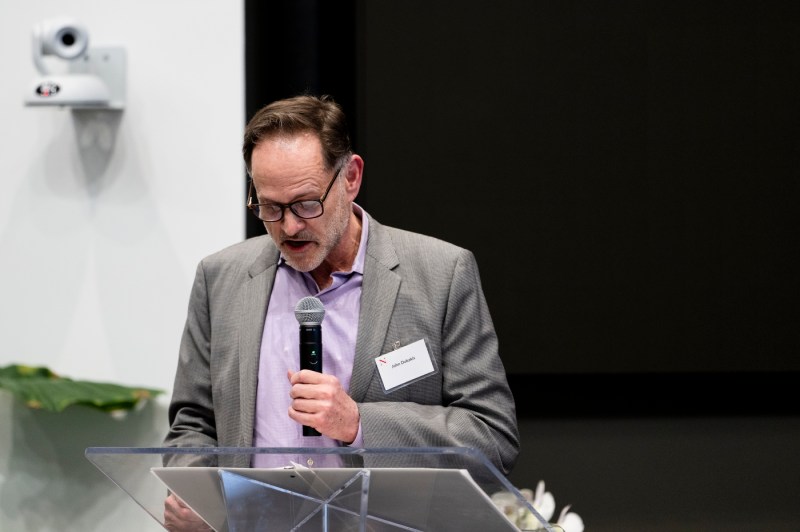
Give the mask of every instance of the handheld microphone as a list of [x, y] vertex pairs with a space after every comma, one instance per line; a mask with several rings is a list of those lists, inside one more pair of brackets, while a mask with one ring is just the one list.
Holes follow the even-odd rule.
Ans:
[[[322, 342], [321, 323], [324, 319], [325, 311], [322, 303], [317, 297], [309, 296], [301, 299], [297, 304], [295, 310], [295, 316], [299, 324], [300, 339], [299, 343], [300, 353], [300, 368], [322, 372]], [[321, 435], [316, 429], [303, 425], [303, 436], [317, 436]]]

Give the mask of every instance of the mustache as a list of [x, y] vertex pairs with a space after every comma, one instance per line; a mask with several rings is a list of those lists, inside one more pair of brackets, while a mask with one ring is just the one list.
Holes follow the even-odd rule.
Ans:
[[316, 241], [316, 240], [313, 234], [308, 232], [302, 232], [297, 234], [290, 237], [282, 233], [279, 238], [281, 244], [285, 243], [288, 241]]

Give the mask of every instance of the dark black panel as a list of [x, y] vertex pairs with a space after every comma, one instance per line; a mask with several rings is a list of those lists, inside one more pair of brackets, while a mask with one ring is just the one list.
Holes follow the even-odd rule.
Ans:
[[513, 374], [509, 375], [509, 384], [514, 394], [518, 418], [633, 418], [763, 416], [800, 416], [800, 404], [795, 397], [795, 388], [800, 381], [800, 372], [715, 372], [677, 373], [663, 372], [633, 373], [616, 373]]
[[797, 205], [800, 162], [800, 43], [796, 29], [800, 10], [795, 2], [564, 1], [428, 2], [414, 0], [400, 3], [363, 2], [358, 25], [364, 44], [360, 66], [359, 131], [370, 189], [369, 210], [380, 221], [446, 239], [475, 251], [501, 343], [501, 353], [510, 374], [751, 372], [800, 371], [800, 302]]
[[[258, 109], [275, 100], [305, 93], [318, 95], [329, 94], [342, 106], [348, 117], [356, 117], [356, 29], [355, 0], [324, 1], [320, 0], [246, 0], [245, 7], [246, 119], [250, 119]], [[265, 233], [263, 225], [248, 212], [246, 230], [247, 238]], [[351, 140], [357, 149], [358, 144], [355, 129], [350, 123]], [[246, 184], [243, 192], [246, 197], [247, 188]]]
[[[501, 353], [510, 374], [701, 373], [800, 371], [800, 302], [797, 204], [800, 136], [800, 43], [795, 30], [800, 11], [794, 2], [651, 2], [531, 1], [467, 2], [247, 1], [247, 117], [268, 101], [306, 91], [332, 94], [347, 111], [356, 148], [366, 159], [365, 183], [358, 201], [380, 221], [449, 240], [475, 251], [501, 342]], [[249, 216], [248, 237], [264, 230]]]

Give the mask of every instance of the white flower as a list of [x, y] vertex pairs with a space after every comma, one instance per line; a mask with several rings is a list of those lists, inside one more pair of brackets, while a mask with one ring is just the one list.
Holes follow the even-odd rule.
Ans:
[[566, 505], [563, 509], [556, 523], [563, 528], [565, 532], [584, 532], [584, 524], [581, 517], [577, 514], [573, 512], [569, 512], [570, 505]]
[[[508, 519], [522, 530], [542, 530], [542, 524], [526, 506], [522, 505], [515, 495], [509, 492], [497, 492], [490, 497], [494, 503], [504, 514]], [[550, 522], [555, 512], [555, 502], [553, 494], [546, 491], [544, 481], [539, 480], [535, 494], [532, 490], [525, 488], [518, 490], [545, 521]], [[573, 512], [569, 512], [570, 504], [563, 508], [555, 524], [563, 528], [564, 532], [583, 532], [584, 528], [583, 522], [579, 515]]]
[[531, 502], [534, 507], [542, 516], [545, 520], [549, 521], [555, 513], [555, 502], [553, 494], [545, 490], [545, 485], [544, 481], [540, 480], [537, 485], [535, 498]]

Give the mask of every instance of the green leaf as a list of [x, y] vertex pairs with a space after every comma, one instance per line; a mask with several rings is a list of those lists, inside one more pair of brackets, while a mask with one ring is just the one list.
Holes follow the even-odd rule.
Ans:
[[0, 388], [8, 390], [30, 408], [59, 412], [72, 405], [84, 405], [107, 412], [132, 410], [139, 402], [154, 398], [164, 391], [155, 389], [123, 386], [117, 384], [86, 381], [76, 381], [59, 376], [46, 367], [36, 367], [21, 365], [11, 365], [0, 368]]

